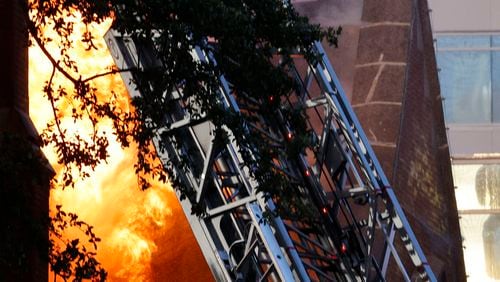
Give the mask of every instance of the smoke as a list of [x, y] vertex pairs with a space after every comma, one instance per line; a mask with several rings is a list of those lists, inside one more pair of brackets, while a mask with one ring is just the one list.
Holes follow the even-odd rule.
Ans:
[[294, 3], [295, 8], [300, 14], [309, 18], [312, 23], [319, 24], [324, 27], [342, 27], [342, 33], [339, 39], [339, 48], [330, 48], [325, 45], [327, 54], [334, 67], [347, 96], [351, 97], [354, 85], [353, 85], [355, 69], [354, 68], [356, 62], [360, 27], [362, 23], [363, 0], [299, 0]]
[[322, 26], [355, 25], [360, 25], [363, 5], [363, 0], [316, 0], [300, 1], [301, 0], [294, 2], [294, 6], [300, 14], [306, 16], [314, 23], [321, 24]]

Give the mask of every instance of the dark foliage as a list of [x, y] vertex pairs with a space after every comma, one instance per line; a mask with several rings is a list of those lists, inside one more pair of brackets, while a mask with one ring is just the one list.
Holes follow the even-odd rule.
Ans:
[[[310, 146], [303, 112], [288, 109], [284, 122], [294, 129], [294, 139], [290, 142], [281, 140], [279, 144], [253, 127], [255, 116], [261, 116], [270, 121], [277, 119], [273, 113], [290, 93], [298, 87], [288, 74], [292, 53], [299, 53], [313, 62], [314, 54], [309, 50], [312, 43], [323, 38], [336, 45], [340, 29], [329, 28], [325, 31], [318, 26], [310, 24], [306, 18], [299, 16], [288, 1], [276, 0], [109, 0], [105, 1], [79, 0], [30, 0], [28, 28], [32, 38], [52, 61], [54, 73], [59, 72], [73, 83], [75, 91], [55, 87], [51, 77], [43, 90], [52, 104], [55, 122], [50, 124], [42, 134], [45, 144], [54, 143], [57, 149], [59, 162], [66, 167], [63, 187], [74, 184], [71, 172], [76, 168], [82, 177], [88, 176], [88, 169], [106, 160], [108, 141], [99, 128], [98, 119], [107, 118], [113, 120], [115, 135], [124, 147], [136, 142], [139, 148], [136, 169], [142, 190], [148, 187], [147, 177], [155, 177], [165, 181], [167, 177], [184, 197], [192, 198], [193, 194], [173, 172], [174, 159], [163, 164], [156, 161], [156, 154], [151, 145], [152, 137], [158, 132], [171, 126], [164, 120], [164, 112], [172, 106], [173, 93], [180, 89], [183, 94], [183, 100], [192, 118], [205, 116], [214, 123], [218, 143], [230, 138], [224, 128], [228, 128], [239, 147], [246, 165], [259, 185], [258, 190], [268, 198], [280, 199], [279, 212], [307, 213], [307, 209], [294, 193], [290, 193], [290, 184], [287, 175], [273, 165], [273, 158], [283, 151], [293, 158]], [[69, 37], [73, 30], [73, 24], [68, 16], [76, 12], [80, 13], [85, 24], [100, 22], [109, 17], [114, 17], [114, 28], [138, 42], [153, 46], [158, 63], [147, 68], [124, 70], [113, 69], [106, 73], [83, 78], [78, 74], [78, 63], [66, 52], [74, 43]], [[133, 99], [134, 113], [120, 111], [114, 100], [101, 101], [97, 98], [99, 90], [92, 86], [92, 79], [121, 71], [134, 72], [135, 83], [143, 96]], [[56, 103], [60, 98], [73, 101], [75, 119], [88, 118], [95, 129], [90, 142], [80, 136], [69, 136], [59, 123]], [[219, 90], [219, 77], [223, 73], [230, 83], [233, 95], [249, 106], [246, 112], [236, 113], [225, 110], [215, 95]], [[51, 40], [43, 32], [47, 27], [55, 30], [60, 36], [60, 57], [56, 60], [43, 46]], [[196, 61], [190, 53], [195, 46], [213, 55], [217, 63]], [[80, 40], [89, 49], [95, 48], [92, 34], [87, 31]], [[78, 242], [69, 242], [69, 253], [58, 253], [64, 257], [75, 257], [71, 250], [77, 249]], [[59, 213], [62, 221], [74, 224], [78, 221]], [[195, 206], [193, 212], [203, 214], [203, 206]], [[190, 163], [188, 158], [174, 165], [181, 166]], [[84, 263], [94, 264], [91, 259], [82, 258]], [[63, 266], [58, 272], [67, 275]]]

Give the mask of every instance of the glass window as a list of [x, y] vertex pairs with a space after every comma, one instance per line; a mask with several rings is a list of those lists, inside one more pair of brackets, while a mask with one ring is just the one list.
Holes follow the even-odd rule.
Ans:
[[493, 36], [492, 37], [492, 47], [500, 47], [500, 35], [495, 35]]
[[500, 281], [500, 168], [500, 164], [455, 164], [452, 166], [454, 182], [456, 186], [455, 194], [457, 203], [457, 208], [459, 213], [461, 234], [463, 238], [464, 252], [464, 258], [469, 281]]
[[437, 61], [441, 70], [439, 74], [441, 87], [441, 95], [445, 98], [444, 103], [445, 113], [447, 121], [453, 123], [486, 123], [491, 122], [491, 94], [490, 55], [488, 52], [470, 51], [465, 52], [445, 52], [438, 54]]
[[464, 259], [468, 281], [500, 281], [500, 214], [460, 214], [460, 226], [463, 239], [464, 253]]
[[450, 123], [472, 123], [470, 124], [500, 122], [500, 35], [437, 35], [437, 63], [440, 70], [439, 75], [441, 87], [441, 93], [444, 99], [445, 120]]
[[452, 166], [454, 182], [456, 188], [455, 195], [456, 193], [457, 208], [460, 210], [498, 209], [500, 209], [500, 164], [456, 164]]
[[437, 38], [437, 49], [446, 48], [455, 48], [459, 49], [464, 48], [490, 48], [490, 36], [484, 35], [480, 36], [474, 35], [476, 36], [458, 35], [452, 35], [450, 36], [441, 36]]

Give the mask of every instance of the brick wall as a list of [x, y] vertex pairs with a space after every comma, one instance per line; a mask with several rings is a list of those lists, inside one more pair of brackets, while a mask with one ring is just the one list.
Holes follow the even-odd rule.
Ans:
[[[465, 281], [465, 274], [458, 221], [445, 128], [442, 110], [427, 3], [425, 0], [365, 0], [363, 11], [363, 24], [360, 33], [352, 102], [364, 129], [409, 219], [411, 225], [437, 277], [443, 281]], [[389, 281], [398, 281], [400, 277], [389, 274]]]
[[0, 0], [0, 36], [1, 40], [0, 49], [0, 79], [1, 91], [0, 108], [15, 106], [20, 108], [24, 112], [28, 112], [28, 95], [11, 95], [11, 93], [27, 93], [27, 83], [28, 75], [27, 66], [28, 58], [27, 47], [28, 43], [27, 38], [27, 32], [25, 26], [25, 19], [22, 6], [16, 1]]
[[[53, 172], [38, 149], [38, 135], [28, 115], [28, 40], [25, 22], [26, 13], [21, 1], [15, 0], [0, 0], [0, 130], [0, 158], [5, 161], [0, 164], [2, 168], [0, 175], [0, 217], [1, 221], [0, 240], [0, 281], [43, 281], [48, 279], [47, 245], [48, 237], [47, 227], [49, 196], [49, 178]], [[37, 165], [33, 167], [20, 167], [17, 175], [8, 167], [18, 167], [17, 162], [22, 159], [19, 155], [9, 156], [17, 153], [27, 156], [38, 154]], [[12, 138], [20, 138], [15, 142], [9, 142], [7, 137]]]

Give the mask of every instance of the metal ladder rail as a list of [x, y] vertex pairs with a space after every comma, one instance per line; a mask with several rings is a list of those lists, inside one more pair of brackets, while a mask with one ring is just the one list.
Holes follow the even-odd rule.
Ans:
[[[225, 95], [226, 100], [225, 98], [226, 103], [229, 103], [227, 104], [231, 103], [234, 108], [234, 105], [238, 106], [233, 102], [235, 101], [231, 101], [231, 97], [229, 93], [228, 95]], [[226, 90], [228, 90], [227, 86], [227, 82], [226, 85]], [[224, 85], [224, 82], [223, 83]], [[366, 172], [365, 173], [366, 175]]]
[[[286, 245], [284, 246], [289, 254], [289, 258], [299, 278], [303, 281], [309, 281], [306, 271], [297, 253], [292, 245], [292, 241], [285, 229], [282, 220], [278, 217], [274, 217], [273, 220], [274, 226], [276, 227], [275, 231], [280, 240]], [[221, 92], [223, 95], [224, 102], [226, 107], [234, 111], [239, 112], [239, 108], [229, 89], [228, 84], [223, 76], [219, 77], [221, 85]], [[274, 203], [270, 200], [265, 200], [260, 194], [256, 194], [261, 210], [275, 211]], [[203, 52], [201, 49], [197, 48], [197, 55], [201, 60], [210, 61], [216, 65], [216, 61], [210, 53]], [[244, 163], [238, 152], [237, 145], [233, 143], [231, 152], [234, 160], [236, 162]], [[248, 173], [246, 173], [249, 184], [245, 184], [253, 188], [257, 187], [257, 183], [252, 180]], [[245, 172], [240, 171], [240, 175]]]
[[[369, 216], [370, 233], [367, 234], [371, 244], [367, 244], [370, 249], [375, 231], [375, 225], [383, 226], [377, 213], [377, 196], [381, 195], [388, 208], [393, 211], [394, 217], [397, 221], [401, 218], [402, 210], [394, 209], [392, 203], [399, 205], [392, 191], [392, 196], [384, 197], [389, 186], [377, 161], [356, 118], [344, 96], [341, 96], [342, 100], [334, 100], [338, 90], [334, 83], [332, 86], [332, 77], [335, 78], [335, 82], [342, 91], [334, 73], [319, 42], [316, 42], [314, 46], [315, 50], [322, 58], [319, 63], [311, 68], [322, 83], [322, 87], [328, 95], [328, 100], [336, 114], [335, 119], [347, 140], [352, 152], [355, 152], [355, 158], [369, 186], [376, 196], [370, 198], [372, 208]], [[418, 264], [420, 259], [426, 259], [422, 252], [414, 254], [414, 243], [418, 248], [418, 243], [412, 234], [410, 226], [406, 223], [399, 226], [401, 237], [408, 251], [410, 257], [417, 268], [424, 268], [421, 274], [422, 278], [426, 278], [434, 280], [432, 271], [427, 263]], [[392, 246], [393, 232], [389, 235], [384, 232], [385, 239], [391, 252], [404, 276], [409, 277], [401, 261], [398, 254]], [[307, 88], [310, 84], [310, 80], [307, 76], [303, 85], [307, 85], [304, 89], [303, 93], [307, 93]], [[347, 116], [350, 122], [345, 122]], [[389, 205], [386, 198], [390, 198]], [[392, 223], [386, 224], [392, 226]], [[406, 233], [409, 228], [410, 232]]]
[[[191, 179], [194, 177], [192, 176], [191, 177], [187, 177]], [[188, 125], [188, 124], [187, 122], [184, 126]], [[155, 142], [157, 143], [158, 146], [158, 142], [160, 141]], [[281, 237], [283, 237], [282, 235]], [[186, 182], [187, 182], [187, 181], [186, 180]], [[192, 181], [191, 180], [191, 182], [192, 182]], [[285, 237], [286, 237], [286, 236], [285, 235]]]
[[[291, 73], [302, 87], [296, 94], [299, 98], [296, 104], [289, 106], [312, 109], [310, 114], [318, 116], [314, 122], [323, 124], [323, 129], [316, 128], [309, 120], [310, 128], [317, 136], [321, 136], [318, 141], [320, 145], [318, 152], [313, 152], [316, 160], [316, 164], [311, 164], [310, 169], [305, 163], [302, 167], [308, 170], [313, 174], [312, 177], [322, 177], [320, 172], [326, 168], [323, 166], [328, 164], [330, 160], [322, 161], [323, 155], [328, 156], [325, 152], [334, 149], [330, 147], [333, 143], [329, 144], [329, 139], [335, 139], [334, 143], [340, 144], [340, 136], [333, 133], [337, 130], [331, 127], [330, 122], [332, 119], [331, 114], [333, 111], [324, 96], [319, 95], [315, 91], [311, 92], [308, 90], [311, 85], [313, 76], [318, 80], [314, 72], [310, 71], [308, 67], [307, 74], [303, 79], [296, 68], [292, 66]], [[332, 205], [338, 205], [344, 216], [347, 221], [343, 228], [354, 232], [353, 235], [358, 237], [356, 245], [362, 246], [367, 245], [357, 220], [352, 211], [349, 204], [344, 200], [346, 196], [351, 197], [364, 193], [365, 189], [359, 188], [355, 189], [356, 193], [345, 190], [349, 187], [343, 188], [337, 184], [334, 190], [341, 189], [338, 191], [331, 191], [342, 196], [339, 203]], [[361, 180], [348, 152], [341, 150], [336, 158], [340, 157], [347, 161], [341, 173], [344, 175], [349, 175], [349, 170], [353, 175], [359, 184], [355, 187], [364, 187], [363, 181]], [[316, 190], [321, 190], [325, 192], [332, 188], [330, 183], [321, 183], [322, 188], [315, 184]], [[360, 259], [371, 263], [373, 259], [365, 254], [358, 253]], [[324, 108], [325, 113], [323, 118], [317, 108]], [[332, 234], [333, 237], [342, 235], [335, 231]], [[383, 280], [382, 276], [377, 278]], [[332, 182], [334, 177], [332, 174]], [[338, 221], [340, 218], [333, 221]], [[328, 173], [323, 175], [330, 175]], [[327, 182], [331, 180], [326, 179]], [[350, 182], [353, 189], [352, 182]], [[348, 237], [352, 239], [352, 236]]]
[[[324, 207], [327, 201], [324, 196], [325, 189], [320, 187], [321, 185], [318, 180], [315, 180], [316, 176], [311, 174], [311, 170], [310, 169], [302, 157], [299, 161], [300, 171], [299, 175], [306, 174], [306, 182], [309, 182], [311, 197], [316, 200], [317, 204], [320, 210]], [[351, 279], [360, 279], [357, 275], [348, 268], [344, 267], [345, 271], [345, 275]], [[341, 234], [339, 234], [334, 230], [333, 233], [329, 233], [331, 238], [335, 240], [336, 237], [341, 236]], [[281, 106], [287, 107], [291, 107], [293, 106], [290, 100], [291, 95], [287, 99], [288, 106], [286, 103]], [[285, 127], [287, 128], [281, 128], [281, 131], [284, 131], [286, 136], [286, 132], [291, 132], [288, 130], [294, 130], [291, 128]], [[277, 113], [278, 119], [281, 115], [279, 110]], [[337, 243], [337, 249], [341, 249], [339, 243]], [[298, 93], [296, 93], [298, 97], [303, 96]], [[347, 263], [344, 259], [342, 264]], [[297, 102], [301, 102], [299, 98]], [[340, 256], [343, 258], [345, 256]], [[283, 124], [283, 121], [280, 122]], [[344, 204], [348, 205], [347, 203]]]
[[[213, 272], [215, 277], [231, 280], [231, 275], [227, 270], [211, 235], [206, 222], [191, 214], [191, 203], [187, 200], [181, 201], [184, 211], [187, 216], [202, 250]], [[281, 250], [277, 242], [269, 225], [263, 225], [258, 228], [261, 237], [265, 240], [272, 241], [263, 243], [269, 251], [268, 252], [278, 263], [273, 263], [278, 266], [275, 267], [276, 271], [286, 274], [279, 274], [282, 280], [292, 281], [294, 279], [289, 266], [285, 262], [285, 256], [281, 254]], [[138, 67], [141, 63], [137, 57], [133, 57], [134, 54], [124, 54], [123, 48], [118, 48], [119, 44], [130, 46], [134, 46], [132, 41], [123, 44], [124, 37], [112, 31], [106, 35], [108, 45], [118, 66], [122, 68]], [[245, 206], [247, 210], [251, 213], [254, 221], [258, 227], [262, 213], [260, 204], [256, 204], [255, 199], [253, 205], [250, 200]], [[128, 85], [126, 80], [126, 84], [131, 96], [140, 95], [134, 86]], [[229, 100], [227, 94], [223, 99], [233, 107], [237, 104]], [[125, 55], [131, 55], [135, 61], [125, 61]], [[133, 77], [128, 74], [124, 73], [125, 78], [131, 79]], [[227, 84], [222, 80], [222, 86], [228, 90]], [[171, 148], [171, 154], [175, 153], [175, 148]], [[228, 213], [232, 210], [229, 208], [224, 212]], [[185, 123], [184, 127], [189, 127], [189, 123]], [[194, 179], [192, 175], [186, 178]], [[158, 143], [161, 138], [156, 138]], [[194, 181], [185, 181], [189, 183]], [[286, 234], [280, 236], [283, 238]], [[237, 150], [232, 151], [237, 153]]]
[[[311, 183], [312, 188], [311, 188], [313, 193], [316, 193], [314, 197], [317, 199], [319, 199], [319, 203], [320, 207], [324, 205], [325, 201], [324, 199], [325, 198], [320, 195], [324, 190], [325, 189], [318, 189], [319, 185], [318, 185], [317, 181], [310, 179], [312, 177], [308, 177], [308, 178]], [[310, 175], [309, 167], [302, 161], [301, 170], [303, 171], [307, 171]], [[330, 235], [332, 235], [334, 239], [336, 236], [340, 236], [340, 234], [336, 234], [336, 231]], [[303, 97], [304, 93], [301, 92], [300, 94], [296, 93], [299, 97]], [[366, 261], [372, 261], [372, 259], [367, 257]], [[320, 191], [320, 194], [318, 194], [313, 191]], [[310, 104], [314, 104], [315, 102], [314, 101], [309, 103]], [[316, 105], [325, 104], [327, 103], [320, 103]], [[360, 238], [361, 237], [363, 235], [359, 234]], [[290, 101], [290, 98], [286, 100]], [[321, 121], [322, 124], [325, 121]], [[313, 179], [316, 176], [312, 176]], [[352, 272], [350, 275], [354, 275]], [[358, 229], [357, 227], [358, 231], [359, 233], [359, 227]], [[307, 100], [306, 105], [308, 101]], [[348, 210], [350, 210], [349, 207]], [[288, 105], [291, 106], [293, 105]], [[351, 271], [346, 271], [349, 272]]]
[[[347, 140], [349, 146], [355, 154], [355, 158], [360, 165], [359, 167], [367, 180], [366, 183], [370, 185], [373, 192], [375, 186], [377, 188], [377, 182], [374, 182], [373, 176], [370, 180], [371, 173], [368, 173], [372, 170], [371, 163], [366, 160], [366, 156], [362, 154], [356, 153], [365, 149], [367, 143], [360, 145], [351, 141], [356, 139], [349, 135], [348, 129], [355, 132], [359, 134], [355, 129], [361, 127], [351, 126], [347, 128], [343, 122], [342, 124], [341, 115], [344, 115], [342, 106], [348, 105], [350, 104], [343, 104], [340, 106], [335, 105], [329, 101], [335, 111], [335, 119], [339, 124], [339, 129], [341, 129], [344, 136]], [[375, 226], [378, 222], [377, 221], [376, 206], [377, 208], [377, 197], [370, 197], [371, 205], [371, 210], [369, 214], [369, 229], [368, 238], [370, 242], [368, 245], [368, 251], [370, 252], [372, 246], [371, 245], [375, 230]], [[325, 72], [326, 68], [321, 68], [319, 62], [316, 67], [311, 67], [320, 79], [323, 84], [322, 87], [326, 89], [326, 93], [332, 93], [331, 89], [329, 89], [328, 80], [326, 77], [330, 75]], [[401, 263], [399, 263], [400, 269], [406, 278], [407, 276], [406, 271]], [[397, 253], [393, 252], [393, 256], [400, 261]]]
[[[369, 226], [371, 227], [368, 229], [372, 231], [368, 235], [368, 239], [373, 238], [373, 235], [376, 222], [375, 219], [376, 213], [375, 215], [376, 207], [377, 203], [376, 202], [377, 199], [374, 197], [370, 197], [369, 199], [371, 202], [372, 209], [369, 214]], [[325, 79], [324, 72], [318, 71], [316, 69], [315, 74], [320, 77], [320, 82], [323, 82], [322, 88], [327, 88], [327, 84], [325, 83]], [[366, 170], [367, 165], [362, 163], [360, 167], [364, 173], [366, 179], [368, 176]], [[355, 155], [356, 158], [359, 163], [363, 161], [359, 156]], [[368, 248], [371, 248], [372, 241], [370, 241], [369, 245], [368, 243]], [[349, 136], [345, 136], [348, 141], [350, 141]], [[353, 147], [353, 143], [351, 141], [350, 147], [352, 148]], [[369, 179], [366, 183], [370, 183], [373, 182]], [[367, 270], [369, 265], [368, 264], [366, 268]], [[338, 118], [338, 114], [336, 118], [337, 120]]]
[[[259, 224], [261, 225], [257, 230], [260, 234], [263, 240], [263, 243], [269, 251], [268, 252], [269, 256], [271, 256], [275, 270], [279, 273], [281, 278], [285, 280], [290, 280], [291, 276], [289, 268], [283, 262], [280, 255], [280, 250], [276, 247], [276, 243], [271, 230], [270, 232], [269, 226], [263, 225], [260, 223], [262, 214], [260, 205], [250, 205], [250, 212], [253, 216], [254, 222], [259, 219]], [[229, 106], [234, 103], [230, 103], [232, 96], [225, 96], [226, 107], [230, 107]], [[228, 147], [232, 148], [231, 152], [237, 152], [236, 145], [234, 144], [232, 145], [228, 144]], [[200, 55], [200, 49], [197, 49], [197, 54], [199, 58], [203, 59], [202, 55]], [[223, 77], [220, 77], [221, 81], [224, 81]], [[225, 92], [228, 93], [227, 88]], [[205, 60], [207, 59], [205, 55]], [[239, 157], [233, 158], [235, 159]], [[266, 209], [269, 207], [265, 207]], [[283, 237], [284, 235], [280, 236]], [[238, 158], [241, 159], [241, 157]]]
[[[326, 151], [333, 149], [326, 143], [329, 135], [338, 143], [342, 135], [338, 136], [334, 133], [338, 130], [329, 122], [334, 119], [331, 115], [334, 110], [324, 96], [313, 95], [308, 89], [311, 85], [312, 77], [314, 77], [321, 88], [321, 78], [318, 77], [317, 72], [311, 71], [312, 67], [307, 68], [307, 74], [303, 81], [301, 79], [297, 69], [294, 69], [295, 77], [299, 79], [303, 86], [303, 90], [301, 90], [306, 96], [302, 97], [309, 99], [303, 102], [309, 107], [314, 107], [314, 108], [322, 106], [325, 108], [325, 118], [318, 117], [324, 125], [328, 125], [323, 130], [320, 141], [321, 145], [319, 150], [320, 158], [317, 158], [319, 163], [315, 164], [313, 168], [329, 163], [328, 159], [323, 163], [321, 160]], [[366, 189], [362, 188], [366, 186], [359, 176], [358, 172], [352, 161], [352, 154], [341, 149], [343, 157], [347, 162], [343, 174], [349, 175], [349, 171], [351, 171], [360, 188], [358, 188], [356, 194], [363, 194]], [[352, 213], [350, 206], [342, 201], [341, 207], [345, 205], [346, 209], [350, 214], [355, 223], [350, 228], [355, 230], [359, 237], [358, 244], [362, 246], [367, 244], [366, 242], [355, 217]], [[366, 272], [373, 260], [370, 256], [365, 253], [362, 257], [367, 262], [367, 266], [362, 271]], [[352, 193], [346, 190], [349, 187], [343, 188], [342, 185], [336, 188], [340, 189], [340, 193], [349, 195], [354, 197], [356, 193]], [[373, 229], [375, 228], [374, 221], [373, 219], [370, 225], [371, 232], [374, 233]], [[372, 198], [368, 198], [371, 202], [371, 206], [375, 206], [376, 202]], [[377, 268], [376, 274], [379, 276], [378, 266], [374, 266]], [[321, 90], [320, 94], [324, 94], [325, 90]], [[371, 246], [372, 242], [368, 242], [368, 246]], [[319, 115], [317, 110], [315, 110], [315, 114]], [[320, 173], [321, 169], [317, 169], [318, 173]], [[370, 273], [366, 273], [368, 279]], [[382, 277], [378, 277], [378, 279], [383, 279]], [[372, 212], [376, 209], [372, 208]], [[333, 132], [333, 137], [330, 132]]]
[[[356, 277], [351, 275], [355, 275], [348, 269], [344, 270], [349, 273], [352, 273], [348, 276], [354, 277]], [[267, 204], [268, 206], [272, 206], [272, 202], [269, 201]], [[229, 96], [230, 94], [227, 96], [225, 96], [229, 98], [227, 99], [230, 100], [232, 99], [232, 96]], [[279, 221], [281, 220], [279, 218], [275, 218]], [[228, 93], [227, 91], [226, 93]], [[286, 237], [288, 237], [287, 235]]]
[[[328, 91], [328, 100], [337, 111], [337, 120], [340, 124], [345, 136], [351, 139], [352, 144], [349, 144], [352, 150], [358, 154], [358, 158], [362, 164], [362, 170], [371, 181], [367, 183], [373, 184], [372, 190], [379, 191], [391, 215], [391, 220], [403, 241], [410, 257], [413, 263], [421, 272], [420, 274], [422, 279], [428, 279], [431, 281], [437, 281], [435, 277], [402, 209], [367, 139], [357, 118], [349, 104], [347, 99], [336, 75], [320, 43], [316, 42], [314, 45], [315, 51], [323, 58], [314, 70], [323, 78]], [[386, 235], [386, 241], [392, 244], [391, 239]], [[398, 255], [393, 251], [393, 256]]]
[[[226, 104], [229, 101], [231, 101], [231, 97], [227, 98], [228, 97], [226, 94], [225, 98], [226, 96]], [[294, 255], [293, 252], [292, 250], [291, 252], [293, 257], [294, 256], [296, 261], [297, 259], [296, 251]], [[285, 238], [285, 240], [288, 236], [284, 235], [286, 236], [281, 235], [280, 237]], [[278, 217], [275, 221], [278, 222], [280, 221]], [[186, 126], [190, 123], [186, 123], [182, 126]], [[234, 103], [232, 103], [233, 108], [235, 105], [238, 106]], [[190, 179], [194, 178], [191, 176], [192, 177], [187, 177]], [[224, 85], [224, 81], [222, 80], [223, 85]], [[227, 86], [224, 88], [227, 89]], [[134, 49], [133, 47], [132, 49]], [[225, 85], [227, 85], [226, 83]]]

